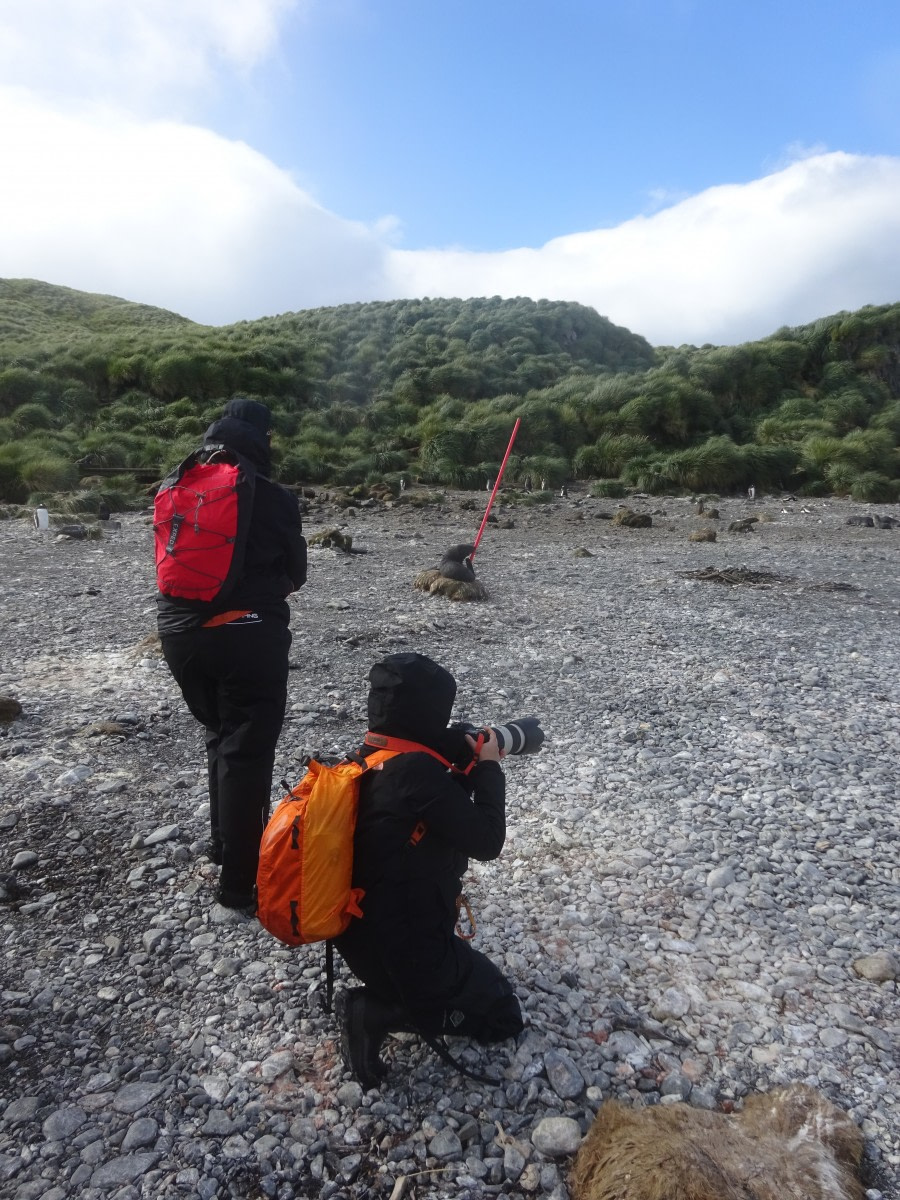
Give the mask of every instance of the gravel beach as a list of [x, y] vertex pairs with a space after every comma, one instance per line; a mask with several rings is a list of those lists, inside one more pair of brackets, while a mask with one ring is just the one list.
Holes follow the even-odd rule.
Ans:
[[[412, 580], [451, 544], [473, 540], [487, 496], [448, 493], [442, 502], [337, 509], [323, 494], [309, 503], [307, 535], [343, 525], [358, 553], [311, 548], [309, 584], [293, 599], [289, 709], [275, 775], [295, 784], [307, 753], [350, 750], [365, 731], [366, 672], [385, 653], [415, 648], [443, 663], [459, 681], [456, 716], [483, 723], [536, 714], [548, 737], [540, 754], [507, 759], [508, 838], [499, 861], [472, 865], [467, 886], [482, 949], [509, 972], [528, 1018], [520, 1041], [488, 1049], [453, 1041], [452, 1051], [488, 1084], [462, 1077], [409, 1034], [386, 1043], [390, 1073], [380, 1092], [365, 1092], [343, 1071], [334, 1016], [323, 1011], [323, 948], [290, 949], [211, 899], [217, 870], [203, 855], [207, 832], [203, 742], [156, 648], [152, 534], [147, 515], [127, 515], [97, 542], [37, 533], [25, 519], [0, 521], [1, 695], [18, 699], [23, 713], [0, 729], [0, 1192], [12, 1200], [195, 1198], [566, 1196], [573, 1152], [604, 1099], [733, 1110], [749, 1092], [805, 1080], [851, 1114], [866, 1135], [865, 1179], [870, 1200], [900, 1198], [900, 529], [847, 526], [847, 516], [900, 511], [844, 501], [722, 498], [712, 520], [686, 498], [638, 497], [622, 502], [652, 518], [652, 528], [624, 528], [611, 521], [619, 502], [573, 496], [496, 508], [475, 562], [491, 601], [458, 604], [414, 590]], [[750, 532], [727, 532], [730, 521], [759, 517]], [[698, 528], [717, 529], [716, 542], [689, 542]]]

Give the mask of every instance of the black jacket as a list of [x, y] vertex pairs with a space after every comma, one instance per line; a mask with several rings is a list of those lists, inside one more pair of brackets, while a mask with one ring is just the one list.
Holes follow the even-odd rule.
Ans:
[[[498, 857], [505, 841], [505, 778], [499, 763], [480, 762], [467, 777], [458, 777], [426, 752], [403, 753], [362, 777], [354, 846], [353, 885], [364, 889], [361, 920], [355, 919], [336, 945], [352, 943], [351, 965], [374, 957], [413, 1010], [437, 993], [454, 991], [459, 958], [453, 948], [457, 901], [470, 857], [484, 862]], [[444, 753], [461, 737], [446, 728], [455, 693], [453, 676], [419, 654], [394, 655], [372, 669], [368, 706], [370, 731], [415, 740]]]
[[350, 924], [355, 941], [367, 941], [412, 1009], [437, 986], [449, 990], [459, 982], [446, 976], [457, 961], [452, 946], [457, 918], [456, 904], [470, 857], [484, 862], [498, 857], [505, 841], [505, 779], [499, 763], [487, 762], [477, 765], [469, 777], [473, 794], [430, 755], [415, 753], [401, 755], [363, 777], [354, 843], [354, 885], [366, 891], [361, 903], [363, 918]]
[[302, 586], [307, 577], [307, 546], [304, 538], [298, 501], [294, 495], [267, 477], [272, 468], [267, 439], [249, 423], [232, 417], [213, 422], [207, 431], [204, 441], [225, 443], [253, 462], [258, 470], [242, 575], [223, 603], [217, 601], [204, 605], [157, 595], [158, 627], [161, 634], [184, 632], [202, 625], [217, 613], [233, 610], [249, 610], [287, 622], [290, 612], [285, 597]]

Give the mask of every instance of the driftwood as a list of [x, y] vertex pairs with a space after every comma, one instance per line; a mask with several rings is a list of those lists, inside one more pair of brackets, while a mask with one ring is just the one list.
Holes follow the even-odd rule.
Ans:
[[681, 573], [683, 578], [693, 579], [731, 585], [746, 584], [773, 584], [794, 582], [793, 577], [779, 576], [767, 571], [753, 571], [746, 568], [727, 567], [723, 568], [710, 567]]

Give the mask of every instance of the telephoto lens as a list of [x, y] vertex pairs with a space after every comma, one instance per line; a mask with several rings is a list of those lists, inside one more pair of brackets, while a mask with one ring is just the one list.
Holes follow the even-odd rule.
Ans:
[[510, 721], [501, 726], [489, 726], [497, 738], [499, 749], [507, 754], [536, 753], [544, 742], [544, 733], [540, 727], [538, 718], [532, 717], [527, 717]]

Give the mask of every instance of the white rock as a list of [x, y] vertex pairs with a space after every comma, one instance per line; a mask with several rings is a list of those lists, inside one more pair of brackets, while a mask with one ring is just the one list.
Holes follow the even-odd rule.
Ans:
[[551, 1117], [540, 1120], [532, 1133], [532, 1141], [536, 1149], [547, 1156], [554, 1157], [574, 1154], [580, 1145], [582, 1138], [580, 1127], [574, 1119], [566, 1117]]

